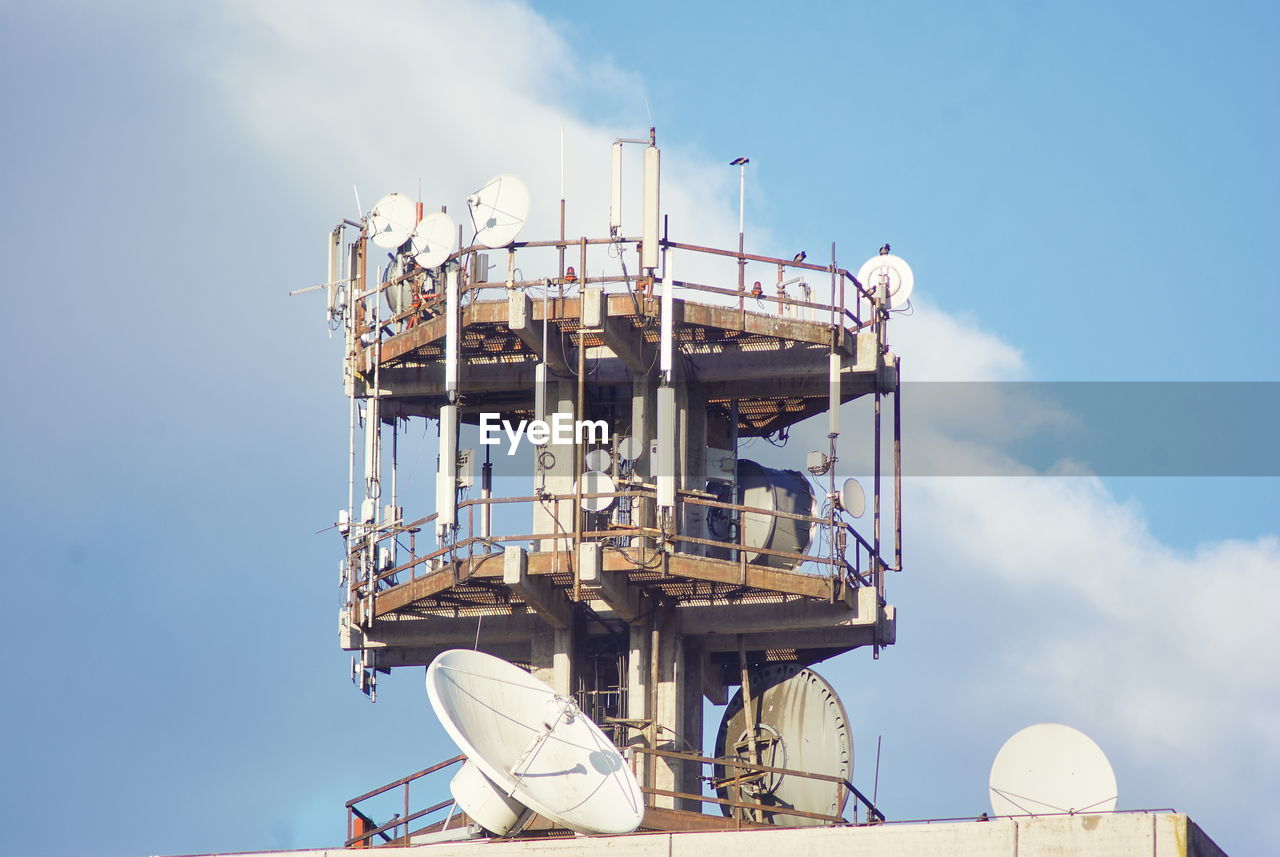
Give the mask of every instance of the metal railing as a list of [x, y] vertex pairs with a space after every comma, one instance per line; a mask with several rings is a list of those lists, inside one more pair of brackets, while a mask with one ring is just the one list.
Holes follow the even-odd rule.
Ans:
[[[347, 820], [347, 838], [344, 843], [345, 848], [368, 848], [378, 844], [391, 845], [409, 845], [413, 835], [439, 827], [448, 819], [432, 824], [421, 824], [414, 830], [413, 825], [442, 810], [452, 806], [452, 799], [434, 803], [422, 809], [411, 811], [410, 785], [424, 778], [464, 761], [466, 756], [458, 755], [449, 759], [365, 793], [346, 802]], [[359, 805], [397, 789], [403, 789], [403, 813], [395, 813], [389, 821], [379, 824]]]
[[[631, 747], [634, 765], [636, 754], [713, 766], [713, 773], [699, 778], [713, 789], [746, 785], [771, 774], [827, 783], [833, 786], [836, 806], [845, 806], [849, 797], [854, 799], [854, 823], [858, 823], [858, 810], [865, 807], [867, 823], [883, 823], [886, 819], [881, 811], [846, 778], [771, 766], [736, 759], [707, 757], [696, 754], [648, 747]], [[807, 811], [755, 801], [736, 800], [646, 786], [641, 789], [649, 797], [663, 797], [731, 808], [733, 818], [750, 821], [753, 814], [759, 822], [775, 817], [825, 822], [833, 825], [851, 823], [843, 816]], [[714, 774], [716, 768], [731, 768], [741, 773], [726, 777]], [[786, 826], [785, 822], [774, 826]]]
[[[878, 577], [888, 565], [876, 552], [874, 546], [842, 517], [818, 517], [719, 501], [697, 492], [678, 491], [670, 528], [634, 524], [611, 525], [601, 529], [574, 529], [560, 524], [553, 532], [478, 535], [475, 510], [515, 504], [542, 504], [558, 525], [555, 510], [563, 503], [576, 505], [582, 499], [636, 500], [650, 504], [656, 502], [656, 488], [641, 482], [613, 492], [548, 494], [512, 497], [469, 498], [458, 503], [459, 512], [466, 510], [464, 521], [457, 525], [456, 537], [423, 554], [418, 552], [417, 533], [437, 520], [435, 512], [403, 524], [366, 525], [352, 524], [361, 531], [352, 535], [348, 564], [355, 569], [364, 557], [377, 557], [382, 549], [393, 550], [393, 557], [406, 549], [408, 557], [383, 570], [349, 575], [347, 590], [348, 604], [376, 592], [412, 581], [447, 564], [488, 556], [510, 543], [551, 542], [556, 551], [573, 548], [572, 558], [581, 542], [641, 538], [654, 545], [647, 549], [657, 565], [667, 546], [696, 545], [721, 551], [739, 566], [741, 583], [746, 584], [748, 567], [777, 567], [749, 561], [749, 557], [779, 558], [799, 567], [810, 562], [822, 568], [821, 576], [851, 587], [878, 586]], [[680, 532], [681, 508], [687, 505], [733, 513], [815, 524], [830, 543], [837, 531], [852, 536], [851, 552], [847, 547], [831, 556], [782, 550], [747, 543], [747, 527], [739, 521], [734, 539], [711, 539]], [[565, 571], [576, 572], [576, 562], [572, 559]], [[399, 540], [408, 535], [407, 546]], [[813, 539], [815, 549], [822, 539]]]

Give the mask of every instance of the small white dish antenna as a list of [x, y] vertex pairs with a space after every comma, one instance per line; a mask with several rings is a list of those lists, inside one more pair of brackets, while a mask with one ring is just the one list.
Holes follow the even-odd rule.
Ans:
[[465, 774], [466, 764], [454, 780], [463, 780], [453, 794], [467, 815], [490, 817], [498, 827], [518, 828], [518, 822], [509, 818], [522, 805], [567, 828], [587, 834], [621, 834], [636, 830], [644, 813], [643, 795], [634, 774], [615, 746], [591, 720], [580, 712], [572, 699], [557, 695], [551, 688], [513, 664], [482, 652], [456, 649], [441, 653], [427, 668], [426, 683], [429, 699], [446, 732], [461, 748], [473, 770]]
[[524, 182], [514, 175], [502, 174], [491, 179], [467, 200], [476, 233], [473, 243], [490, 248], [505, 247], [515, 239], [525, 224], [530, 208], [530, 194]]
[[914, 288], [914, 274], [905, 260], [893, 254], [876, 255], [862, 265], [856, 277], [866, 289], [874, 294], [885, 295], [889, 308], [893, 310], [904, 309]]
[[618, 444], [618, 457], [624, 461], [635, 461], [642, 457], [644, 450], [644, 445], [638, 439], [631, 437], [623, 437]]
[[[616, 491], [615, 483], [609, 474], [599, 470], [589, 470], [581, 475], [580, 482], [582, 494], [609, 494]], [[602, 512], [611, 507], [615, 501], [616, 497], [582, 497], [581, 506], [584, 510], [591, 512]], [[575, 483], [575, 492], [579, 486]]]
[[607, 471], [610, 467], [612, 463], [612, 457], [609, 451], [605, 449], [597, 449], [587, 453], [585, 457], [585, 464], [588, 470], [593, 471]]
[[412, 254], [418, 265], [425, 269], [437, 268], [448, 256], [457, 241], [457, 227], [452, 218], [444, 212], [432, 212], [423, 217], [410, 236]]
[[383, 197], [375, 204], [368, 217], [369, 238], [379, 247], [389, 250], [394, 250], [403, 245], [410, 236], [418, 222], [417, 203], [408, 197], [398, 193], [392, 193]]
[[991, 807], [996, 816], [1110, 812], [1115, 810], [1117, 802], [1117, 785], [1113, 770], [1105, 754], [1092, 739], [1078, 730], [1061, 724], [1047, 723], [1025, 727], [1007, 740], [995, 757], [991, 770], [989, 784]]
[[864, 489], [857, 479], [850, 477], [844, 481], [841, 491], [841, 506], [854, 518], [859, 518], [864, 514], [866, 507], [866, 497]]

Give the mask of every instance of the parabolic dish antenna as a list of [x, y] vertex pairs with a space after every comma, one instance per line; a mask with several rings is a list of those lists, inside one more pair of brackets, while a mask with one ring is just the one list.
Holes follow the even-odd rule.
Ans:
[[383, 197], [375, 204], [368, 217], [369, 238], [379, 247], [389, 250], [395, 250], [407, 241], [418, 222], [417, 203], [408, 197], [398, 193], [392, 193]]
[[997, 754], [992, 766], [989, 783], [991, 807], [995, 815], [1047, 814], [1115, 811], [1117, 800], [1117, 785], [1113, 770], [1105, 754], [1091, 738], [1072, 727], [1054, 723], [1027, 726], [1008, 739]]
[[530, 206], [530, 196], [527, 187], [521, 179], [509, 174], [502, 174], [491, 179], [467, 200], [476, 233], [474, 243], [491, 248], [504, 247], [514, 241], [526, 222]]
[[[749, 706], [744, 706], [741, 688], [730, 702], [716, 736], [715, 756], [850, 780], [853, 766], [853, 747], [846, 712], [834, 689], [818, 674], [795, 663], [776, 663], [754, 670], [749, 677], [752, 695]], [[724, 786], [717, 789], [719, 798], [762, 804], [766, 821], [782, 826], [805, 826], [831, 823], [817, 819], [768, 812], [768, 806], [839, 817], [849, 794], [829, 781], [804, 778], [789, 774], [767, 773], [740, 786]], [[716, 765], [715, 776], [718, 780], [743, 776], [747, 771]], [[722, 812], [727, 816], [743, 811], [721, 804]], [[754, 723], [754, 760], [752, 756], [752, 727]]]
[[841, 493], [841, 504], [852, 517], [859, 518], [864, 514], [866, 507], [866, 497], [864, 489], [857, 479], [850, 477], [843, 482]]
[[560, 825], [583, 833], [612, 834], [629, 833], [637, 828], [644, 812], [643, 795], [634, 774], [614, 745], [592, 721], [578, 710], [572, 699], [556, 695], [551, 688], [513, 664], [482, 652], [456, 649], [441, 653], [427, 668], [426, 685], [431, 704], [446, 731], [467, 757], [473, 771], [455, 776], [454, 795], [465, 812], [473, 814], [461, 792], [473, 798], [477, 793], [458, 786], [457, 779], [470, 776], [472, 786], [492, 786], [488, 804], [514, 800]]
[[443, 212], [432, 212], [423, 217], [410, 236], [411, 248], [415, 261], [424, 269], [431, 269], [440, 265], [448, 256], [454, 246], [457, 239], [456, 224], [450, 216]]
[[585, 457], [585, 464], [588, 470], [595, 471], [605, 471], [612, 465], [612, 457], [609, 451], [605, 449], [596, 449], [587, 453]]
[[625, 461], [633, 461], [637, 460], [642, 456], [644, 451], [642, 442], [632, 437], [624, 437], [619, 441], [618, 448], [618, 454], [620, 458]]
[[894, 310], [904, 308], [914, 288], [914, 278], [912, 270], [905, 260], [893, 254], [876, 255], [863, 264], [858, 273], [857, 280], [869, 291], [876, 294], [886, 294], [889, 308]]
[[[580, 477], [581, 491], [582, 495], [593, 494], [610, 494], [616, 491], [616, 486], [610, 475], [599, 470], [589, 470]], [[617, 498], [611, 497], [584, 497], [580, 502], [583, 509], [590, 512], [601, 512], [610, 508]], [[578, 487], [575, 483], [575, 494]]]

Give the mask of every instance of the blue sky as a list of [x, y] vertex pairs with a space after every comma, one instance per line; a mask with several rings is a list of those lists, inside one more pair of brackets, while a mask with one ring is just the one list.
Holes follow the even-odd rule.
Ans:
[[[658, 124], [672, 229], [725, 246], [736, 229], [737, 177], [726, 161], [748, 154], [747, 239], [764, 253], [822, 252], [834, 240], [850, 267], [889, 240], [917, 271], [918, 313], [894, 323], [907, 378], [938, 380], [1279, 381], [1276, 338], [1280, 20], [1270, 4], [817, 4], [786, 13], [778, 4], [653, 4], [649, 13], [594, 4], [221, 2], [203, 6], [0, 2], [0, 64], [6, 76], [4, 168], [6, 406], [0, 420], [8, 461], [0, 502], [14, 536], [2, 569], [13, 641], [0, 714], [7, 742], [0, 796], [14, 853], [125, 855], [299, 847], [338, 842], [345, 798], [452, 752], [426, 706], [419, 673], [392, 676], [374, 707], [350, 687], [336, 637], [338, 538], [322, 529], [345, 499], [345, 421], [337, 342], [326, 339], [318, 301], [285, 293], [324, 278], [322, 239], [339, 218], [393, 189], [455, 204], [494, 172], [520, 172], [545, 204], [555, 195], [560, 125], [570, 141], [570, 232], [599, 229], [608, 140]], [[1173, 806], [1189, 813], [1233, 855], [1280, 849], [1272, 805], [1280, 790], [1280, 636], [1268, 606], [1280, 595], [1276, 479], [1026, 478], [916, 480], [907, 497], [909, 571], [892, 580], [901, 641], [878, 662], [859, 652], [819, 668], [841, 692], [857, 732], [860, 785], [877, 735], [884, 735], [880, 799], [893, 818], [975, 814], [986, 809], [986, 771], [1003, 738], [1035, 720], [1063, 720], [1091, 734], [1113, 758], [1124, 807]], [[942, 424], [922, 434], [921, 451], [989, 458], [979, 438], [957, 442]], [[354, 726], [380, 739], [352, 744]]]

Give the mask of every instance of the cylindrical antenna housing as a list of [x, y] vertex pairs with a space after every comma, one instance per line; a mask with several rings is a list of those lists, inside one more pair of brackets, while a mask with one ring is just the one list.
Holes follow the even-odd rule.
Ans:
[[611, 153], [611, 193], [610, 216], [610, 233], [615, 236], [621, 234], [622, 214], [622, 141], [618, 140], [612, 144]]
[[641, 268], [651, 272], [658, 267], [659, 259], [660, 199], [660, 151], [655, 145], [645, 148], [643, 183], [643, 220]]

